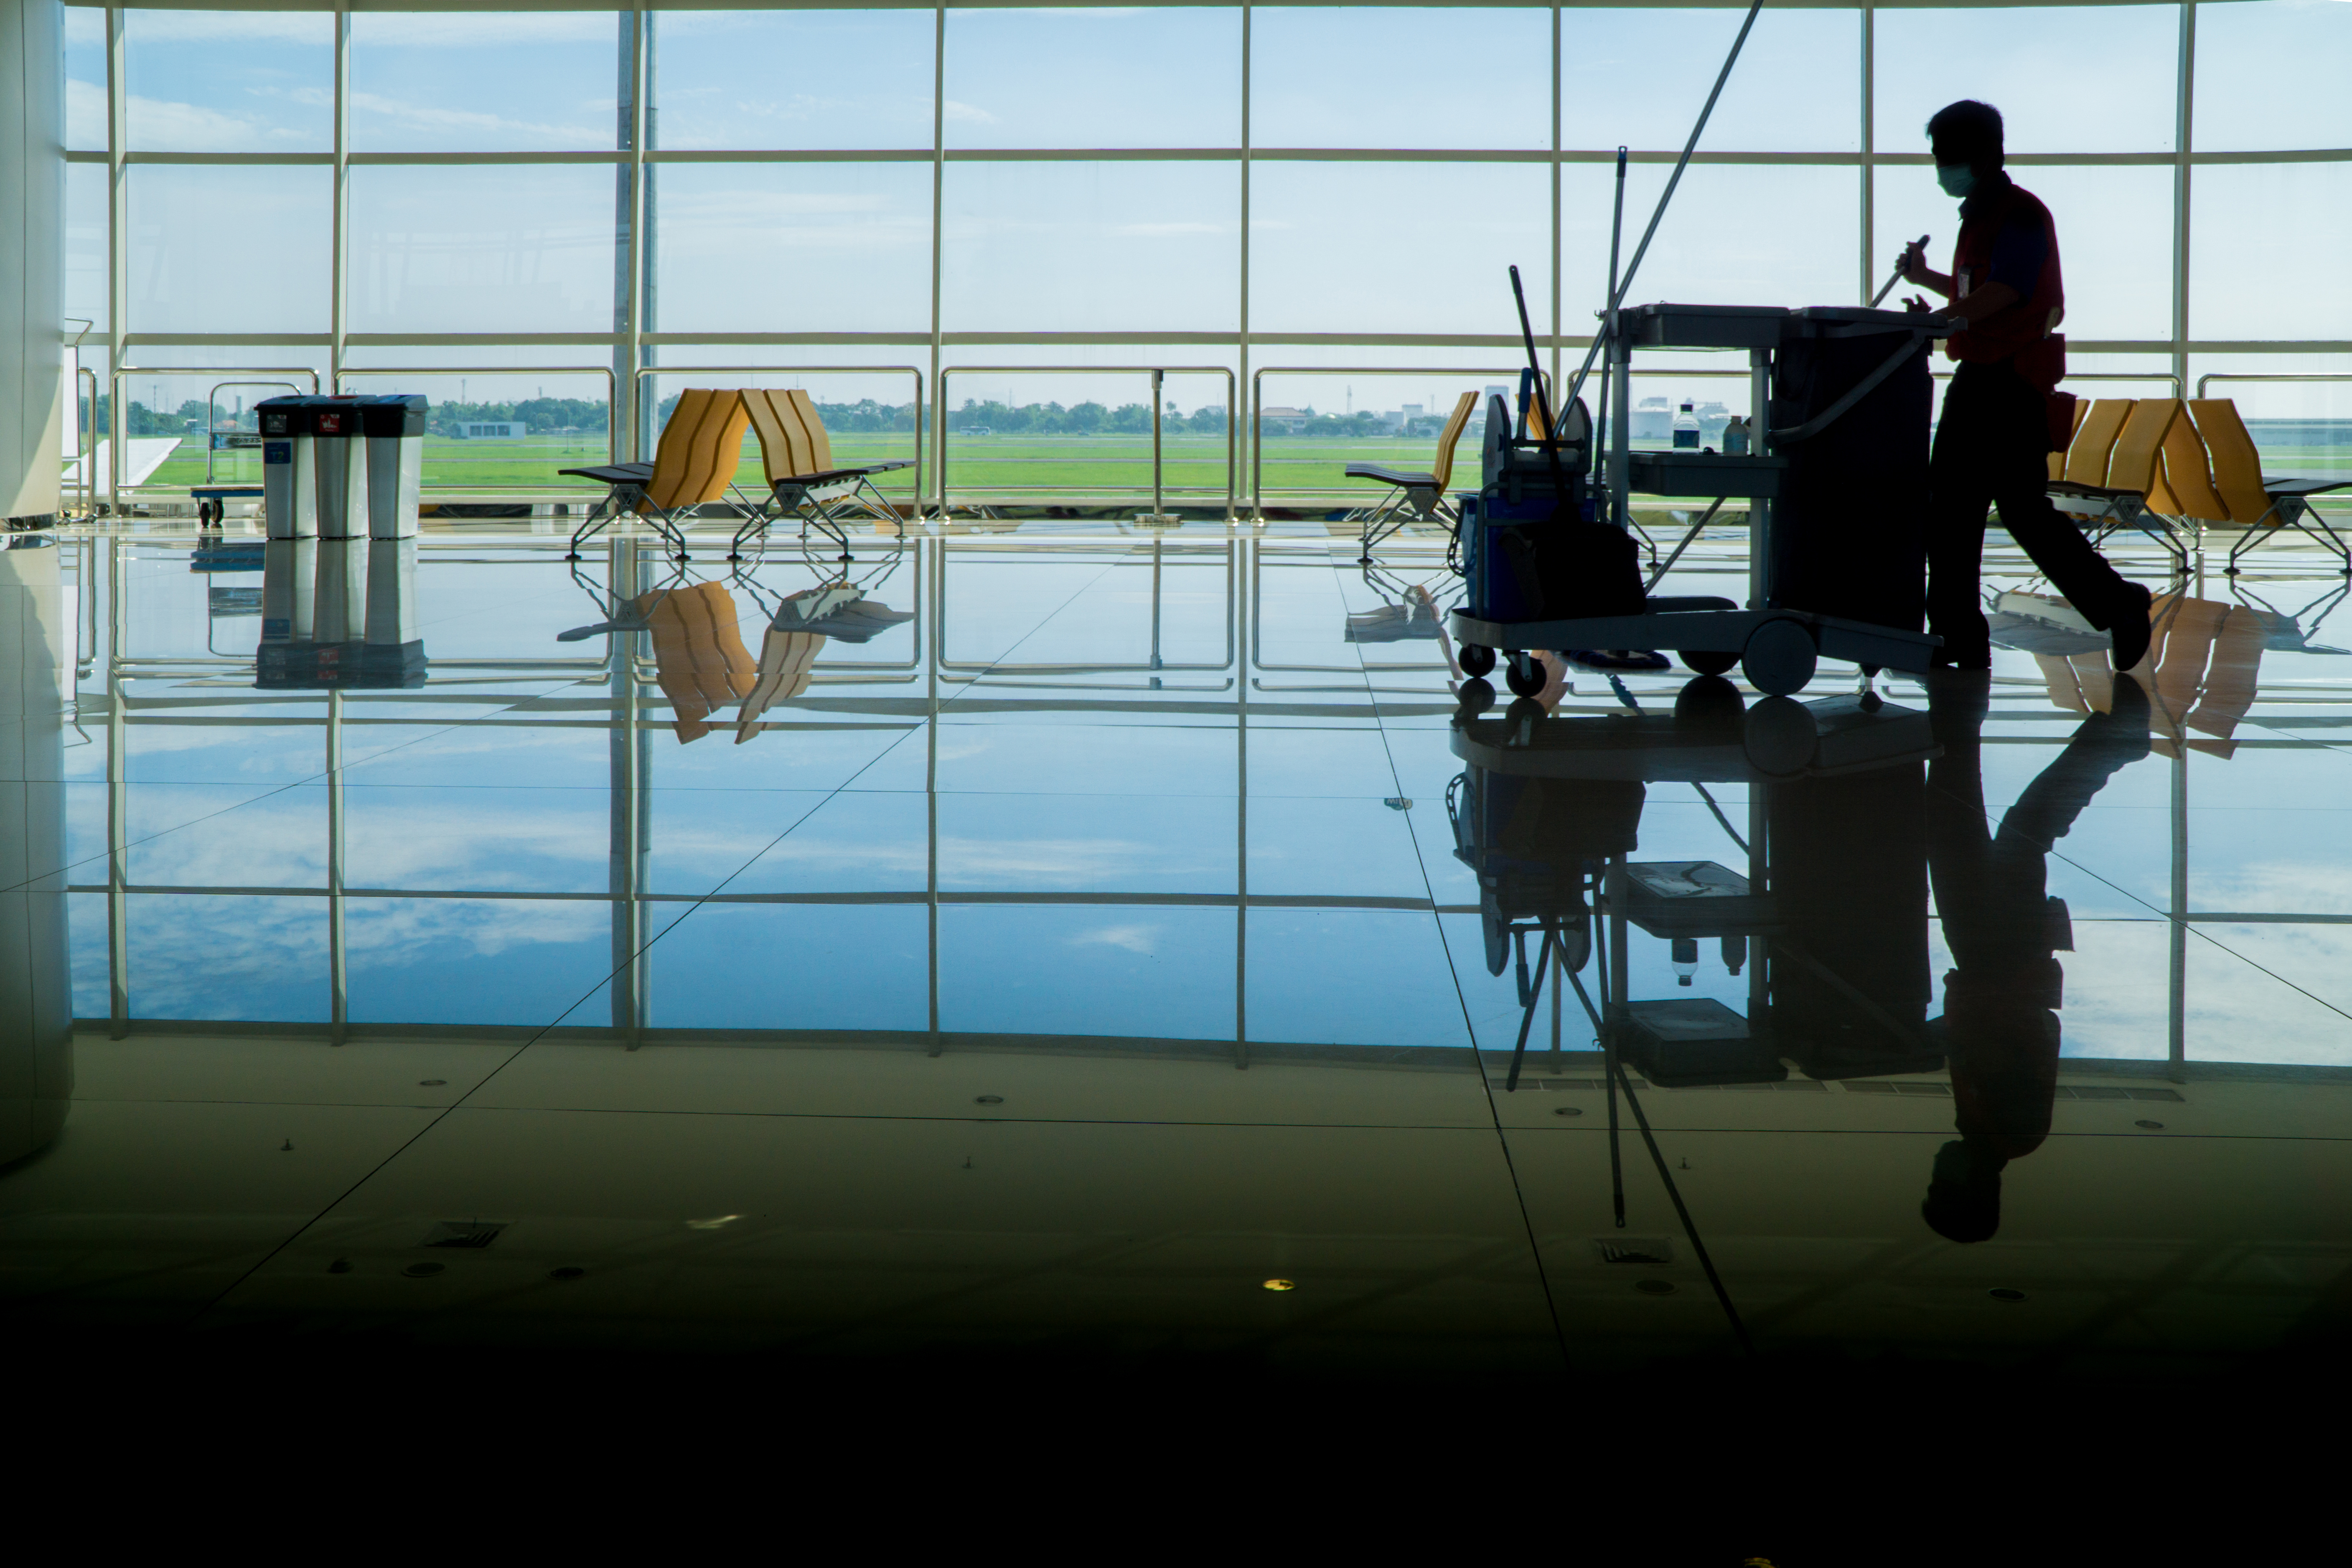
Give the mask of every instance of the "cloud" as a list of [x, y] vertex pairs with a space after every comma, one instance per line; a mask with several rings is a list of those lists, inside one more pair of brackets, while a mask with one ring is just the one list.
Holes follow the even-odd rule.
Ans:
[[[323, 117], [309, 128], [273, 123], [262, 113], [238, 115], [192, 103], [132, 96], [125, 105], [126, 122], [131, 146], [145, 151], [194, 152], [287, 151], [290, 142], [302, 144], [298, 150], [325, 150], [326, 127]], [[104, 89], [95, 87], [99, 121], [97, 144], [104, 144]], [[90, 112], [74, 101], [73, 88], [83, 84], [69, 84], [68, 114]], [[305, 102], [298, 94], [283, 95], [295, 102]]]
[[1171, 221], [1167, 222], [1145, 222], [1115, 226], [1110, 232], [1120, 237], [1160, 237], [1190, 235], [1218, 235], [1231, 232], [1231, 226], [1206, 222]]
[[358, 13], [352, 17], [352, 43], [355, 53], [363, 48], [478, 48], [499, 46], [572, 43], [600, 44], [611, 47], [617, 55], [621, 27], [614, 12], [491, 12]]
[[1144, 956], [1156, 956], [1154, 938], [1159, 928], [1150, 925], [1131, 924], [1104, 928], [1097, 931], [1077, 934], [1068, 939], [1070, 945], [1103, 945], [1116, 947]]
[[950, 99], [943, 105], [944, 119], [952, 121], [992, 124], [998, 122], [998, 116], [982, 109]]
[[[216, 11], [163, 9], [131, 11], [126, 18], [126, 44], [132, 50], [155, 43], [230, 41], [241, 42], [273, 41], [331, 48], [333, 41], [331, 15], [322, 12]], [[102, 20], [98, 38], [102, 42]]]
[[473, 132], [467, 144], [473, 147], [526, 138], [574, 149], [595, 149], [612, 146], [614, 128], [610, 123], [600, 127], [516, 120], [482, 110], [439, 108], [358, 90], [350, 94], [352, 109], [382, 116], [410, 127], [440, 132]]

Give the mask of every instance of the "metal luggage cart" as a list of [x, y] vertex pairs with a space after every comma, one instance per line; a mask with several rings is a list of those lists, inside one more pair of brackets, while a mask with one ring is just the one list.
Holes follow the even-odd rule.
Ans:
[[[1775, 596], [1773, 514], [1789, 473], [1790, 459], [1771, 450], [1817, 435], [1871, 393], [1930, 338], [1950, 329], [1944, 318], [1866, 310], [1653, 304], [1622, 310], [1609, 346], [1612, 382], [1601, 499], [1622, 527], [1631, 494], [1714, 500], [1648, 583], [1655, 584], [1728, 498], [1749, 501], [1750, 562], [1747, 607], [1721, 599], [1653, 596], [1640, 615], [1564, 620], [1501, 621], [1457, 609], [1449, 621], [1465, 674], [1482, 678], [1506, 658], [1506, 682], [1516, 695], [1533, 696], [1544, 684], [1538, 651], [1574, 648], [1651, 648], [1672, 651], [1698, 674], [1720, 675], [1737, 666], [1756, 690], [1788, 695], [1806, 687], [1822, 657], [1853, 662], [1870, 675], [1884, 668], [1924, 674], [1941, 639], [1923, 633], [1782, 605]], [[1630, 360], [1635, 348], [1746, 350], [1749, 356], [1755, 453], [1632, 450]], [[1901, 337], [1897, 352], [1830, 405], [1791, 427], [1769, 429], [1774, 356], [1787, 341], [1865, 334]], [[1544, 464], [1507, 447], [1502, 482], [1526, 493], [1549, 494]], [[1580, 488], [1590, 481], [1587, 447], [1570, 445], [1562, 452], [1569, 481]]]

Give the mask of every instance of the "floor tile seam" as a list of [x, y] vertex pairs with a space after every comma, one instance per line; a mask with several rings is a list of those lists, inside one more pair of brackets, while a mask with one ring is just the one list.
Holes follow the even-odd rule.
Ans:
[[[1423, 879], [1440, 949], [1454, 987], [1473, 1065], [1476, 1068], [1494, 1136], [1520, 1217], [1528, 1259], [1536, 1271], [1552, 1329], [1554, 1344], [1563, 1373], [1575, 1370], [1562, 1319], [1549, 1277], [1528, 1194], [1517, 1171], [1509, 1139], [1488, 1073], [1463, 982], [1442, 917], [1437, 912], [1439, 904], [1417, 826], [1407, 812], [1405, 826]], [[1376, 706], [1373, 717], [1381, 734], [1398, 798], [1404, 798], [1402, 778], [1387, 724], [1380, 719]], [[1363, 657], [1360, 644], [1357, 657], [1360, 665]]]
[[[2332, 1012], [2352, 1022], [2352, 1012], [2329, 1002], [2244, 953], [2239, 952], [2200, 928], [2199, 922], [2180, 919], [2060, 849], [2054, 841], [2045, 852], [2047, 857], [2054, 858], [2102, 884], [2124, 899], [2150, 911], [2153, 922], [2116, 919], [2105, 923], [2161, 923], [2179, 926], [2205, 942]], [[1998, 826], [1989, 805], [1983, 811], [1989, 832], [1998, 832]], [[1970, 804], [1948, 790], [1937, 790], [1945, 798], [1965, 806]], [[2102, 923], [2096, 918], [2084, 923]]]
[[[2222, 942], [2200, 922], [2179, 917], [2156, 906], [2053, 846], [2048, 854], [2112, 889], [2124, 898], [2150, 910], [2158, 921], [2179, 928], [2206, 943], [2352, 1023], [2352, 1011], [2325, 999], [2261, 962]], [[2152, 923], [2117, 920], [2108, 923]]]
[[[1074, 1126], [1198, 1128], [1291, 1131], [1444, 1132], [1487, 1136], [1490, 1126], [1475, 1119], [1461, 1121], [1297, 1121], [1276, 1119], [1088, 1115], [977, 1118], [966, 1115], [838, 1111], [729, 1110], [669, 1107], [488, 1103], [450, 1105], [445, 1109], [476, 1114], [622, 1117], [629, 1116], [753, 1122], [792, 1121], [909, 1124], [939, 1126]], [[326, 1109], [438, 1109], [375, 1102], [158, 1101], [104, 1101], [114, 1104], [228, 1104]]]

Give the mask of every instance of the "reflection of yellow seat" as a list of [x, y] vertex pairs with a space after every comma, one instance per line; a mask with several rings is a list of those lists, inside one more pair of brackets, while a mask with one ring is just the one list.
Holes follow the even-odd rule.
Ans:
[[1444, 498], [1458, 443], [1477, 402], [1475, 392], [1462, 393], [1439, 437], [1432, 470], [1425, 472], [1398, 470], [1369, 463], [1348, 464], [1346, 477], [1373, 479], [1392, 487], [1390, 492], [1372, 507], [1357, 509], [1351, 516], [1360, 522], [1360, 562], [1369, 563], [1373, 546], [1411, 521], [1436, 521], [1452, 526], [1459, 521]]
[[[2136, 677], [2149, 694], [2155, 751], [2176, 756], [2181, 744], [2224, 759], [2234, 753], [2233, 730], [2251, 710], [2258, 693], [2258, 670], [2271, 626], [2264, 614], [2249, 606], [2168, 594], [2153, 600], [2150, 657]], [[2111, 710], [2114, 677], [2105, 650], [2071, 655], [2036, 654], [2053, 703], [2078, 712]], [[2191, 730], [2205, 738], [2189, 739]]]
[[635, 608], [651, 634], [659, 686], [674, 708], [676, 733], [683, 744], [709, 732], [706, 721], [715, 707], [750, 696], [753, 689], [756, 669], [740, 637], [732, 596], [719, 584], [705, 583], [684, 588], [656, 591], [638, 597]]
[[2165, 505], [2174, 500], [2164, 485], [2163, 460], [2168, 434], [2184, 416], [2179, 399], [2144, 399], [2127, 404], [2103, 476], [2093, 479], [2098, 424], [2106, 401], [2095, 405], [2075, 446], [2069, 450], [2066, 479], [2050, 484], [2048, 494], [2055, 508], [2081, 520], [2095, 543], [2120, 527], [2149, 533], [2171, 552], [2179, 570], [2186, 571], [2187, 550]]
[[2317, 542], [2322, 534], [2339, 558], [2347, 576], [2352, 576], [2352, 552], [2309, 504], [2312, 496], [2352, 486], [2352, 479], [2299, 479], [2263, 476], [2259, 452], [2231, 399], [2199, 399], [2188, 405], [2211, 459], [2213, 481], [2231, 521], [2246, 530], [2231, 552], [2226, 573], [2235, 575], [2239, 556], [2282, 527], [2294, 528]]
[[[846, 525], [862, 515], [896, 530], [901, 520], [897, 509], [870, 483], [871, 476], [913, 466], [906, 459], [836, 468], [827, 435], [814, 403], [804, 390], [746, 389], [740, 395], [761, 445], [764, 475], [778, 517], [797, 517], [802, 521], [803, 540], [812, 526], [841, 545], [843, 559], [849, 559]], [[745, 540], [766, 530], [772, 518], [764, 504], [738, 529], [730, 559], [740, 559]]]
[[648, 517], [682, 560], [686, 555], [685, 518], [696, 508], [722, 499], [730, 487], [750, 416], [737, 391], [689, 388], [681, 394], [659, 436], [655, 460], [561, 470], [564, 474], [594, 479], [608, 485], [608, 492], [572, 537], [571, 558], [577, 559], [581, 544], [626, 511]]
[[812, 681], [814, 662], [828, 638], [815, 632], [780, 630], [772, 626], [765, 633], [755, 683], [740, 710], [736, 743], [742, 743], [761, 729], [761, 717], [775, 701], [789, 700], [801, 695]]

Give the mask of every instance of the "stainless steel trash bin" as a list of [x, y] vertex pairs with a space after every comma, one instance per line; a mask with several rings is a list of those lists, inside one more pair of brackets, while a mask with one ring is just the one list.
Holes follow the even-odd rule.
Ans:
[[362, 427], [365, 399], [355, 395], [314, 399], [309, 412], [317, 495], [316, 509], [317, 533], [323, 540], [367, 537], [367, 448]]
[[369, 397], [361, 416], [367, 445], [368, 502], [367, 536], [375, 541], [412, 539], [417, 534], [422, 440], [426, 424], [427, 399], [420, 395], [392, 395]]
[[255, 407], [262, 442], [265, 531], [269, 540], [310, 539], [317, 536], [315, 466], [309, 411], [316, 399], [301, 395], [264, 399]]

